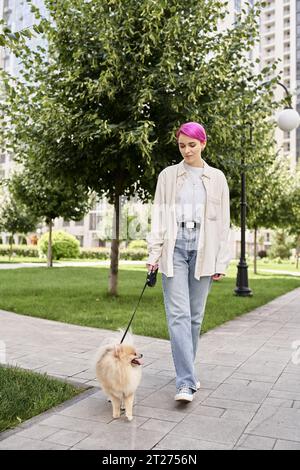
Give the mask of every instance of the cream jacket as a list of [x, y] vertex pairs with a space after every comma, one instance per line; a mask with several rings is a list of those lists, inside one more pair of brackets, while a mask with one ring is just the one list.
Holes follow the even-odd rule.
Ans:
[[[206, 193], [206, 203], [204, 211], [204, 218], [201, 224], [194, 277], [198, 279], [202, 276], [209, 276], [219, 273], [224, 274], [230, 261], [229, 248], [230, 209], [229, 198], [229, 191], [226, 179], [223, 172], [204, 163], [204, 169], [202, 178]], [[181, 188], [188, 175], [182, 160], [179, 164], [167, 167], [159, 174], [152, 208], [151, 231], [147, 237], [149, 255], [147, 263], [152, 264], [159, 263], [159, 270], [168, 277], [173, 277], [173, 256], [178, 227], [176, 219], [176, 209], [175, 200], [176, 194]]]

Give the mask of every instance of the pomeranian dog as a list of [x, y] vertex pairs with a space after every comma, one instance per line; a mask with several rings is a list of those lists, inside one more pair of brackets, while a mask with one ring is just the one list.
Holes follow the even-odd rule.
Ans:
[[142, 354], [138, 354], [133, 344], [110, 344], [100, 348], [96, 357], [96, 376], [104, 393], [108, 396], [112, 403], [113, 413], [113, 418], [119, 418], [121, 413], [121, 406], [125, 406], [125, 415], [130, 422], [133, 417], [133, 409], [134, 395], [141, 379], [142, 371]]

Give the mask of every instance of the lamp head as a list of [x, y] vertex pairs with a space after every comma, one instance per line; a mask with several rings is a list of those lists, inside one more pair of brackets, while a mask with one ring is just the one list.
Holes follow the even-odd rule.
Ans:
[[281, 130], [286, 131], [290, 131], [295, 129], [299, 126], [300, 122], [300, 117], [297, 111], [291, 108], [286, 108], [278, 114], [276, 119], [278, 125]]

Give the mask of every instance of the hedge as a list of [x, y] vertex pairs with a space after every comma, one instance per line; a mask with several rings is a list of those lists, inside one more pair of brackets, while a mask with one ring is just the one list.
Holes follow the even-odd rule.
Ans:
[[[22, 257], [39, 257], [39, 253], [38, 249], [36, 245], [12, 245], [12, 251], [13, 255], [14, 255]], [[0, 244], [0, 256], [9, 256], [10, 254], [10, 245]]]
[[[100, 247], [98, 248], [80, 248], [80, 252], [79, 259], [87, 259], [110, 260], [110, 248]], [[39, 258], [39, 253], [37, 245], [12, 245], [12, 251], [15, 256], [24, 257], [34, 257]], [[120, 249], [120, 259], [125, 260], [142, 260], [146, 259], [148, 254], [146, 249]], [[0, 256], [9, 256], [10, 250], [10, 245], [0, 245]]]

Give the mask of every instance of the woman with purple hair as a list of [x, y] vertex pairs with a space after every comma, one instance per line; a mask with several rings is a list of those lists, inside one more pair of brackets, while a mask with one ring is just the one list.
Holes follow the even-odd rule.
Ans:
[[152, 212], [151, 231], [147, 238], [149, 255], [147, 262], [148, 270], [160, 270], [162, 274], [163, 293], [174, 364], [176, 372], [176, 390], [175, 401], [191, 402], [195, 393], [200, 387], [194, 364], [196, 356], [198, 341], [204, 314], [207, 297], [213, 280], [218, 280], [223, 277], [230, 260], [228, 243], [230, 222], [229, 193], [227, 182], [223, 172], [207, 164], [201, 157], [206, 145], [207, 139], [204, 127], [196, 122], [189, 122], [181, 125], [176, 134], [177, 143], [183, 159], [179, 164], [167, 167], [159, 174], [156, 189]]

